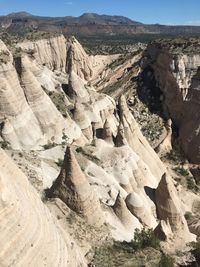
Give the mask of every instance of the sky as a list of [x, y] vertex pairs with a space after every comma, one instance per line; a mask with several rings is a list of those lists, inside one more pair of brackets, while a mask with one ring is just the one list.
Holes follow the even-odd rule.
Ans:
[[101, 14], [116, 15], [120, 15], [128, 17], [134, 20], [145, 23], [176, 24], [200, 25], [200, 0], [0, 0], [0, 15], [4, 15], [12, 12], [25, 11], [29, 12], [35, 15], [48, 16], [78, 16], [84, 13], [89, 12]]

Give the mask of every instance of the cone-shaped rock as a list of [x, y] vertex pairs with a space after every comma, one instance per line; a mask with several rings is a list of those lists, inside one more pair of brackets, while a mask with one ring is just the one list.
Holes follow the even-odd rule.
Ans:
[[138, 194], [134, 192], [128, 195], [125, 201], [128, 208], [132, 214], [138, 218], [141, 223], [147, 226], [150, 226], [151, 224], [151, 217], [147, 209], [145, 208], [144, 203], [142, 199], [139, 194]]
[[126, 138], [125, 140], [125, 135], [124, 128], [122, 123], [120, 123], [118, 127], [118, 130], [117, 135], [115, 139], [115, 143], [116, 147], [120, 147], [126, 145], [127, 143]]
[[74, 241], [67, 231], [60, 230], [61, 229], [49, 210], [41, 200], [40, 197], [25, 175], [6, 154], [1, 148], [0, 151], [0, 237], [0, 245], [1, 249], [0, 258], [0, 266], [31, 266], [36, 266], [40, 267], [49, 266], [58, 266], [62, 267], [71, 266], [75, 267], [82, 266], [87, 266], [85, 262], [84, 257], [81, 251], [76, 245], [75, 243], [72, 249], [71, 243]]
[[109, 143], [113, 143], [113, 134], [110, 124], [108, 120], [106, 120], [104, 124], [103, 129], [102, 137], [104, 140], [105, 141]]
[[74, 101], [77, 100], [80, 102], [88, 102], [89, 100], [89, 95], [85, 87], [85, 84], [83, 80], [73, 71], [72, 71], [69, 76], [69, 86], [67, 91], [66, 92], [71, 99], [72, 100]]
[[165, 174], [164, 173], [156, 191], [156, 201], [158, 216], [158, 218], [165, 221], [165, 222], [169, 221], [172, 231], [183, 229], [187, 232], [189, 232], [188, 229], [187, 224], [182, 211], [181, 206], [180, 200], [179, 200], [177, 191], [170, 177], [169, 177]]
[[174, 229], [178, 227], [178, 226], [181, 222], [183, 218], [180, 205], [180, 202], [178, 198], [176, 189], [171, 180], [166, 174], [164, 174], [156, 190], [156, 200], [158, 215], [159, 219], [166, 221], [169, 220], [169, 222], [173, 230]]
[[94, 224], [98, 224], [98, 225], [102, 224], [104, 220], [103, 217], [103, 213], [100, 207], [100, 204], [88, 181], [82, 171], [73, 153], [69, 147], [67, 147], [63, 165], [60, 173], [57, 179], [49, 191], [47, 196], [54, 197], [58, 197], [64, 202], [73, 210], [79, 214], [87, 219], [89, 223]]
[[119, 98], [118, 105], [120, 122], [123, 126], [124, 130], [124, 135], [129, 145], [149, 167], [151, 171], [151, 173], [158, 179], [156, 180], [160, 180], [160, 178], [166, 170], [158, 156], [146, 139], [142, 134], [136, 121], [130, 111], [126, 102], [126, 100], [124, 96], [123, 95]]
[[[165, 173], [162, 177], [157, 189], [156, 190], [156, 201], [158, 217], [161, 220], [165, 221], [165, 224], [162, 223], [162, 231], [167, 237], [167, 233], [170, 233], [170, 228], [172, 229], [171, 230], [174, 235], [174, 243], [178, 241], [183, 240], [181, 242], [183, 246], [187, 243], [190, 242], [195, 239], [194, 235], [192, 235], [189, 231], [187, 223], [182, 212], [180, 200], [179, 200], [177, 191], [170, 177], [168, 177]], [[168, 226], [166, 225], [170, 225], [170, 227]]]
[[141, 227], [141, 225], [138, 219], [134, 216], [131, 213], [128, 209], [125, 202], [121, 196], [120, 197], [120, 192], [117, 196], [116, 200], [112, 208], [116, 215], [120, 220], [125, 227], [131, 230], [132, 228], [133, 230], [137, 228], [140, 229]]
[[88, 140], [92, 140], [93, 138], [93, 134], [91, 122], [90, 120], [85, 113], [84, 109], [82, 104], [78, 102], [75, 103], [75, 104], [73, 117], [76, 123], [77, 123]]
[[171, 228], [168, 220], [166, 223], [164, 220], [161, 220], [160, 222], [154, 230], [155, 235], [161, 240], [163, 241], [167, 241], [167, 239], [170, 239], [168, 238], [173, 237], [173, 232], [172, 234]]

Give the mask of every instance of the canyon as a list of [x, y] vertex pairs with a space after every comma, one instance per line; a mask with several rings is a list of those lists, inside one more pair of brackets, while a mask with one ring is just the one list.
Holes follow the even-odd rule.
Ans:
[[[116, 54], [98, 55], [88, 54], [74, 36], [66, 38], [60, 33], [45, 38], [41, 35], [35, 40], [27, 40], [9, 43], [0, 39], [0, 223], [1, 243], [0, 262], [2, 266], [107, 266], [106, 260], [102, 263], [95, 262], [95, 250], [117, 242], [132, 242], [135, 232], [150, 228], [160, 240], [162, 251], [175, 257], [177, 264], [186, 264], [195, 260], [188, 245], [199, 238], [199, 212], [200, 198], [198, 181], [200, 154], [198, 102], [200, 57], [198, 52], [200, 39], [196, 38], [167, 41], [156, 40], [148, 45], [135, 44], [133, 51]], [[177, 255], [177, 251], [183, 253], [183, 257]], [[158, 263], [161, 255], [158, 251]], [[131, 264], [126, 266], [143, 266]]]

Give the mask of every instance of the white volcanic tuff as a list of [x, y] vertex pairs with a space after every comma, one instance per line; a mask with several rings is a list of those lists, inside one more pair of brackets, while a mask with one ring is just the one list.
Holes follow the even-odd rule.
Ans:
[[[164, 174], [155, 192], [155, 198], [157, 209], [158, 215], [158, 219], [165, 221], [165, 224], [163, 224], [163, 231], [166, 232], [172, 232], [174, 236], [174, 240], [173, 241], [174, 243], [178, 242], [182, 243], [182, 246], [185, 242], [189, 242], [195, 240], [195, 236], [190, 233], [188, 227], [187, 223], [182, 210], [180, 199], [178, 198], [178, 194], [173, 182], [170, 177], [166, 174]], [[162, 228], [162, 223], [161, 226]]]
[[155, 228], [157, 224], [156, 217], [155, 219], [155, 214], [152, 214], [152, 210], [154, 209], [155, 211], [155, 206], [149, 201], [148, 200], [147, 196], [143, 195], [142, 196], [142, 192], [139, 194], [135, 192], [131, 192], [127, 197], [125, 201], [127, 206], [129, 210], [133, 215], [137, 217], [142, 224], [151, 228]]
[[[55, 142], [61, 142], [63, 133], [67, 127], [67, 123], [69, 123], [69, 119], [65, 120], [47, 95], [42, 89], [41, 86], [31, 71], [29, 67], [30, 64], [27, 58], [22, 57], [21, 60], [21, 81], [24, 87], [24, 92], [27, 101], [34, 113], [44, 134], [47, 141], [52, 139], [53, 137]], [[73, 122], [70, 123], [73, 124]], [[78, 126], [77, 129], [78, 131]]]
[[67, 59], [66, 72], [70, 73], [70, 72], [74, 71], [78, 76], [84, 80], [89, 80], [91, 76], [92, 78], [93, 73], [92, 66], [88, 56], [83, 48], [77, 40], [73, 37], [72, 36], [69, 40], [68, 38], [67, 47]]
[[82, 102], [88, 102], [90, 98], [90, 97], [85, 87], [85, 83], [86, 84], [74, 71], [71, 71], [69, 77], [69, 87], [68, 92], [69, 90], [69, 96], [72, 100]]
[[141, 227], [141, 225], [138, 219], [132, 215], [130, 211], [128, 209], [124, 200], [120, 195], [120, 192], [117, 196], [116, 200], [112, 208], [113, 208], [114, 211], [116, 215], [122, 223], [126, 229], [133, 232], [134, 234], [135, 230], [136, 229], [140, 229]]
[[70, 91], [69, 95], [74, 102], [74, 107], [73, 118], [82, 130], [83, 134], [85, 135], [87, 139], [92, 140], [93, 136], [92, 127], [92, 123], [95, 128], [102, 128], [107, 118], [111, 123], [113, 132], [117, 132], [117, 123], [118, 125], [117, 119], [114, 115], [114, 110], [117, 108], [113, 99], [106, 95], [97, 93], [91, 86], [91, 88], [85, 85], [85, 82], [78, 77], [75, 72], [71, 72], [69, 80]]
[[51, 197], [57, 197], [61, 199], [64, 203], [81, 216], [83, 216], [90, 224], [100, 226], [104, 223], [104, 218], [103, 213], [100, 207], [99, 199], [97, 198], [96, 194], [91, 187], [89, 183], [81, 169], [70, 147], [67, 147], [65, 156], [62, 168], [58, 177], [50, 189], [48, 195]]
[[200, 65], [200, 55], [196, 54], [190, 55], [182, 54], [184, 55], [178, 55], [172, 60], [171, 69], [173, 74], [176, 79], [178, 85], [182, 92], [183, 97], [184, 101], [186, 97], [190, 86], [191, 86], [192, 79]]
[[[32, 72], [32, 61], [27, 56], [23, 56], [22, 55], [20, 65], [18, 61], [18, 70], [21, 77], [20, 83], [16, 71], [13, 65], [13, 60], [11, 56], [6, 63], [0, 65], [0, 78], [1, 82], [0, 87], [0, 93], [1, 97], [0, 106], [0, 118], [3, 123], [2, 135], [4, 139], [10, 143], [12, 148], [17, 149], [35, 149], [52, 139], [57, 142], [62, 142], [63, 132], [67, 135], [69, 142], [79, 139], [81, 144], [86, 141], [81, 132], [80, 128], [70, 118], [64, 119], [58, 111], [50, 99], [43, 90]], [[23, 84], [23, 90], [19, 83]]]
[[29, 184], [28, 180], [25, 176], [15, 165], [4, 152], [0, 150], [0, 231], [0, 245], [1, 249], [0, 254], [0, 261], [2, 266], [64, 266], [86, 266], [84, 259], [81, 252], [78, 247], [74, 244], [74, 249], [72, 249], [71, 242], [71, 238], [58, 227], [55, 220], [40, 199], [34, 188]]
[[[4, 123], [2, 131], [2, 135], [5, 140], [9, 141], [12, 147], [16, 149], [23, 147], [30, 148], [37, 144], [40, 140], [42, 136], [42, 132], [34, 115], [27, 103], [22, 89], [19, 83], [18, 77], [16, 71], [13, 66], [12, 60], [0, 66], [0, 81], [1, 79], [0, 88], [0, 94], [1, 98], [0, 103], [0, 119]], [[14, 86], [15, 90], [12, 90]]]
[[103, 56], [99, 55], [93, 56], [89, 56], [85, 51], [78, 41], [73, 37], [72, 37], [67, 40], [67, 55], [66, 72], [70, 74], [72, 70], [73, 71], [82, 79], [88, 81], [92, 79], [97, 79], [99, 78], [99, 74], [103, 71], [106, 66], [119, 57], [119, 55], [113, 55]]
[[[7, 88], [6, 93], [13, 94], [14, 99], [10, 106], [10, 110], [8, 111], [8, 101], [1, 103], [4, 116], [3, 120], [6, 122], [2, 132], [4, 139], [10, 142], [12, 147], [16, 149], [32, 149], [37, 148], [50, 140], [61, 142], [64, 131], [70, 142], [78, 139], [78, 144], [83, 144], [87, 141], [82, 135], [79, 127], [69, 118], [64, 120], [53, 104], [48, 96], [42, 90], [41, 85], [50, 91], [55, 90], [55, 86], [61, 87], [61, 82], [68, 78], [59, 71], [64, 71], [60, 66], [59, 58], [57, 63], [54, 62], [55, 58], [53, 53], [50, 55], [49, 49], [56, 50], [57, 42], [61, 42], [60, 46], [63, 48], [63, 38], [56, 38], [54, 42], [52, 38], [48, 44], [47, 40], [42, 40], [37, 42], [25, 42], [18, 45], [23, 51], [21, 58], [16, 61], [16, 66], [21, 78], [20, 83], [13, 65], [11, 65], [12, 57], [10, 54], [10, 63], [1, 65], [4, 70], [10, 64], [10, 70], [2, 71], [3, 77], [9, 82], [12, 87], [15, 82], [19, 90], [12, 91]], [[69, 80], [69, 85], [75, 97], [76, 101], [80, 101], [86, 103], [87, 109], [86, 117], [89, 117], [90, 122], [98, 123], [98, 127], [102, 127], [105, 120], [108, 115], [112, 115], [114, 108], [113, 100], [106, 96], [97, 94], [93, 89], [87, 89], [84, 82], [72, 70]], [[91, 140], [93, 136], [90, 125], [86, 128], [82, 129], [87, 139]], [[31, 125], [26, 129], [27, 134], [25, 137], [20, 126], [23, 122]], [[12, 108], [16, 108], [15, 103], [19, 103], [20, 107], [15, 113], [15, 116], [7, 116], [12, 112]], [[53, 65], [57, 66], [59, 76], [55, 75], [50, 69]], [[47, 52], [43, 58], [40, 58], [42, 51], [47, 46]], [[15, 93], [20, 94], [21, 102], [16, 98]], [[42, 66], [46, 60], [49, 68]], [[23, 106], [25, 106], [26, 113], [20, 108]], [[32, 126], [27, 120], [32, 120]], [[7, 97], [10, 102], [12, 97]], [[22, 83], [23, 90], [19, 84]], [[6, 49], [4, 44], [2, 49]], [[60, 55], [60, 57], [64, 57], [64, 54]], [[34, 126], [35, 132], [31, 127]], [[42, 41], [45, 43], [42, 45]]]
[[[118, 147], [114, 147], [113, 144], [103, 141], [105, 140], [96, 139], [95, 144], [94, 154], [90, 153], [100, 161], [99, 166], [95, 165], [94, 163], [88, 162], [86, 166], [85, 172], [89, 178], [90, 184], [95, 188], [98, 195], [102, 202], [106, 204], [113, 205], [118, 200], [118, 207], [126, 206], [124, 202], [121, 198], [129, 200], [129, 193], [135, 199], [136, 194], [140, 200], [142, 207], [142, 212], [135, 212], [130, 208], [129, 201], [126, 201], [129, 211], [120, 209], [115, 213], [125, 228], [126, 236], [126, 240], [130, 240], [133, 235], [132, 229], [140, 228], [142, 223], [138, 224], [139, 221], [146, 225], [153, 228], [157, 226], [156, 215], [156, 207], [144, 190], [144, 186], [151, 188], [156, 188], [158, 184], [157, 178], [152, 175], [148, 167], [133, 151], [128, 145]], [[106, 219], [109, 224], [116, 228], [115, 222], [113, 216], [107, 211]], [[119, 229], [112, 230], [113, 238], [121, 239], [123, 235], [119, 233]], [[127, 230], [127, 225], [129, 225], [130, 221], [134, 222], [131, 229], [130, 225]], [[119, 198], [119, 191], [120, 193], [120, 200]], [[129, 215], [131, 211], [132, 216]], [[126, 222], [125, 216], [127, 220]], [[136, 220], [136, 218], [140, 220]]]
[[142, 160], [144, 161], [151, 171], [151, 172], [158, 180], [159, 181], [161, 177], [166, 170], [163, 164], [156, 153], [142, 134], [137, 123], [128, 108], [125, 97], [121, 96], [119, 100], [119, 109], [120, 123], [123, 125], [124, 129], [124, 134], [127, 141], [129, 145], [133, 150], [133, 151], [137, 153]]
[[25, 52], [33, 53], [34, 57], [35, 58], [39, 65], [45, 65], [51, 70], [59, 70], [65, 72], [66, 64], [66, 57], [67, 53], [66, 48], [66, 39], [61, 34], [61, 36], [49, 38], [50, 39], [43, 39], [36, 41], [31, 41], [20, 43], [16, 46], [20, 48]]

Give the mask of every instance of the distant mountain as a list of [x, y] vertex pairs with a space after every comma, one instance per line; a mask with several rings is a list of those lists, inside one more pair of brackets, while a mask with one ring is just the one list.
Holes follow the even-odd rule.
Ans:
[[27, 12], [23, 11], [19, 12], [14, 12], [7, 15], [7, 17], [15, 18], [18, 17], [28, 17], [33, 16], [33, 15]]
[[200, 26], [169, 26], [157, 24], [148, 25], [140, 22], [134, 21], [128, 18], [121, 16], [117, 16], [101, 15], [93, 13], [85, 13], [78, 17], [67, 16], [65, 17], [49, 17], [35, 16], [24, 11], [22, 12], [12, 13], [5, 16], [0, 16], [0, 31], [17, 32], [23, 33], [28, 32], [35, 30], [45, 31], [50, 32], [58, 32], [62, 33], [66, 35], [80, 35], [84, 36], [101, 35], [106, 36], [121, 35], [146, 34], [150, 33], [159, 34], [200, 34]]
[[94, 13], [85, 13], [79, 17], [78, 20], [78, 21], [80, 24], [85, 23], [95, 23], [99, 25], [124, 25], [142, 25], [142, 23], [135, 21], [132, 20], [126, 17], [120, 16], [119, 16], [99, 15]]

